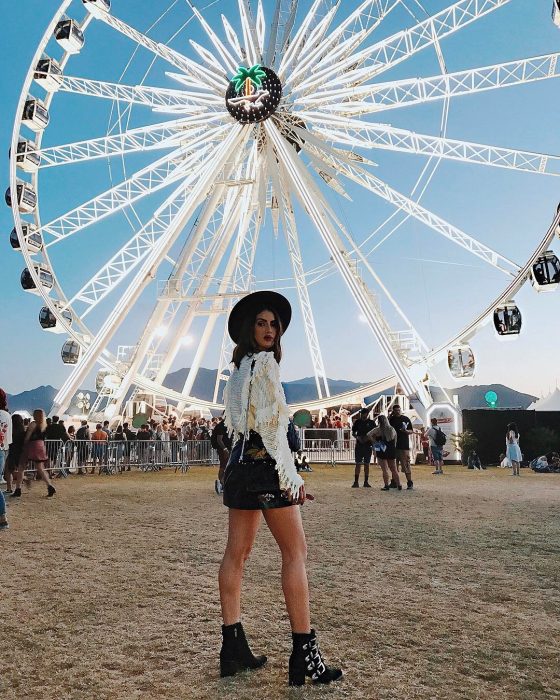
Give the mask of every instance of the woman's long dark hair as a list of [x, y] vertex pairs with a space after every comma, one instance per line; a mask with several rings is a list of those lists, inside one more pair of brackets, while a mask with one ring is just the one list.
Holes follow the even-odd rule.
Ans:
[[513, 423], [508, 424], [506, 430], [506, 434], [510, 432], [510, 431], [514, 431], [514, 432], [516, 439], [519, 437], [519, 433], [516, 424], [512, 422]]
[[24, 424], [23, 417], [15, 412], [12, 416], [12, 433], [13, 437], [20, 436], [25, 433], [26, 430]]
[[264, 311], [270, 311], [274, 316], [277, 326], [277, 334], [273, 345], [271, 349], [277, 362], [280, 363], [282, 357], [281, 342], [281, 338], [283, 331], [281, 320], [276, 310], [268, 306], [256, 307], [253, 312], [245, 317], [241, 326], [238, 343], [233, 352], [232, 361], [238, 369], [242, 360], [247, 355], [251, 355], [259, 351], [255, 341], [255, 325], [257, 316]]

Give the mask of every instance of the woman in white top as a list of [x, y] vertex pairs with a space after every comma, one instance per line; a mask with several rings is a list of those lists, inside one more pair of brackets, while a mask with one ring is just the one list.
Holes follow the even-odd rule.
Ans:
[[[226, 428], [233, 434], [234, 446], [224, 475], [223, 492], [224, 503], [229, 509], [228, 541], [220, 569], [219, 580], [223, 622], [220, 661], [221, 677], [230, 676], [242, 670], [258, 668], [266, 662], [266, 656], [254, 656], [249, 647], [240, 620], [240, 595], [244, 564], [249, 555], [263, 516], [280, 549], [282, 557], [282, 585], [293, 636], [293, 649], [289, 664], [289, 685], [304, 685], [306, 675], [318, 683], [328, 683], [341, 677], [342, 670], [328, 668], [323, 661], [310, 620], [308, 583], [306, 568], [306, 543], [299, 506], [305, 502], [306, 496], [303, 480], [296, 470], [287, 437], [289, 413], [279, 375], [279, 364], [282, 355], [280, 339], [291, 319], [291, 306], [283, 296], [274, 292], [257, 292], [242, 299], [232, 310], [228, 323], [228, 332], [236, 345], [233, 355], [233, 366], [224, 394]], [[254, 474], [268, 472], [269, 484], [261, 490]]]
[[506, 429], [506, 456], [512, 466], [512, 475], [516, 476], [520, 476], [520, 463], [522, 460], [522, 454], [519, 445], [519, 438], [520, 436], [517, 427], [515, 423], [509, 423]]

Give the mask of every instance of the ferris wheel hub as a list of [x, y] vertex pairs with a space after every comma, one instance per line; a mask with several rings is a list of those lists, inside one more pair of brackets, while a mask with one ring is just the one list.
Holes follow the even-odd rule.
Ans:
[[267, 119], [275, 113], [279, 105], [282, 95], [282, 85], [276, 73], [270, 68], [256, 64], [249, 68], [240, 66], [230, 82], [225, 97], [227, 110], [235, 120], [243, 124], [249, 124], [261, 122]]

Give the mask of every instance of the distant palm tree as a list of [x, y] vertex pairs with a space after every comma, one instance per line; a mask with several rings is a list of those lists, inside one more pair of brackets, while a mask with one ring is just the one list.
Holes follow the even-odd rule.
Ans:
[[251, 86], [253, 84], [257, 90], [262, 86], [262, 82], [267, 76], [266, 72], [262, 69], [261, 64], [257, 64], [248, 69], [242, 66], [238, 68], [237, 72], [233, 78], [234, 86], [236, 93], [240, 93], [243, 87], [245, 87], [244, 94], [248, 96], [252, 93]]

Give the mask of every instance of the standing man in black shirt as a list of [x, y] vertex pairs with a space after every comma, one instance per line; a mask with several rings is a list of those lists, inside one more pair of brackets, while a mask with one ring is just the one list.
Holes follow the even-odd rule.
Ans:
[[413, 484], [411, 471], [410, 448], [409, 435], [413, 433], [413, 427], [409, 418], [403, 414], [400, 406], [394, 403], [389, 419], [389, 423], [397, 431], [396, 452], [396, 456], [397, 468], [400, 462], [401, 469], [407, 477], [407, 490], [413, 490]]
[[368, 418], [369, 408], [362, 408], [358, 417], [355, 421], [352, 428], [352, 435], [356, 438], [355, 451], [355, 479], [352, 488], [359, 488], [359, 479], [362, 461], [364, 465], [364, 487], [369, 488], [369, 467], [372, 454], [373, 446], [366, 434], [375, 427], [375, 422]]

